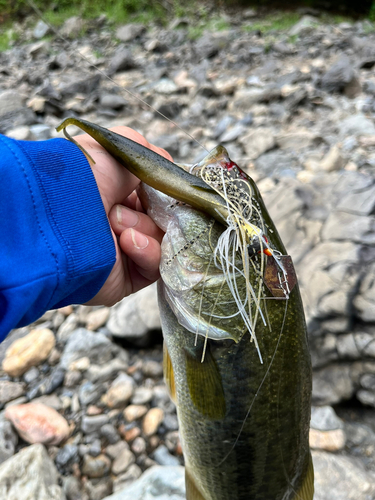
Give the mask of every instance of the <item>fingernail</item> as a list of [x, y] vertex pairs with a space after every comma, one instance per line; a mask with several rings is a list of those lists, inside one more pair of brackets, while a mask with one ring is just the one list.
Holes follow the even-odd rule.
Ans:
[[147, 247], [149, 243], [149, 241], [147, 237], [143, 234], [139, 232], [132, 229], [131, 230], [131, 235], [134, 246], [139, 249], [143, 249]]
[[137, 224], [139, 219], [137, 213], [123, 206], [119, 205], [117, 205], [116, 210], [116, 212], [118, 224], [124, 227], [129, 228], [133, 227]]

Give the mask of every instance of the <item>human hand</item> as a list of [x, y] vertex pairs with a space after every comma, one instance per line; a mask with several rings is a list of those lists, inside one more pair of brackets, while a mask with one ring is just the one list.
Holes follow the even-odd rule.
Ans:
[[[135, 190], [141, 181], [115, 160], [112, 156], [89, 135], [85, 134], [74, 137], [75, 141], [90, 155], [95, 162], [92, 168], [110, 224], [116, 248], [116, 262], [102, 289], [86, 304], [91, 305], [104, 305], [111, 306], [126, 296], [147, 286], [158, 279], [161, 252], [160, 245], [163, 233], [145, 213]], [[150, 144], [142, 135], [130, 128], [121, 126], [110, 129], [153, 150], [157, 153], [171, 160], [171, 156], [164, 150]]]

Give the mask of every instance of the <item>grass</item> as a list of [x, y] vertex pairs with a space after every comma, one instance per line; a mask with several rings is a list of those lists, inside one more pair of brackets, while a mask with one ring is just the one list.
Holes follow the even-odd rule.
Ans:
[[19, 37], [19, 36], [12, 28], [10, 23], [8, 23], [0, 29], [0, 52], [7, 50], [11, 45], [13, 41], [14, 43]]
[[195, 40], [203, 35], [204, 31], [208, 31], [215, 32], [224, 31], [230, 29], [230, 23], [225, 19], [221, 17], [215, 17], [207, 20], [203, 20], [199, 23], [195, 25], [188, 25], [188, 36], [191, 40]]
[[254, 22], [243, 26], [244, 31], [259, 31], [265, 34], [269, 33], [273, 31], [286, 31], [290, 29], [293, 25], [297, 23], [300, 18], [300, 14], [293, 12], [277, 12], [264, 17], [263, 19]]
[[[188, 35], [191, 40], [196, 40], [206, 31], [217, 32], [230, 29], [230, 24], [225, 17], [221, 16], [210, 1], [191, 0], [187, 3], [182, 0], [160, 0], [156, 1], [142, 0], [82, 0], [60, 0], [56, 2], [52, 0], [33, 0], [43, 13], [43, 18], [54, 27], [58, 28], [62, 26], [67, 19], [73, 16], [78, 16], [85, 20], [90, 20], [105, 14], [113, 28], [119, 25], [131, 22], [138, 22], [148, 26], [152, 23], [156, 23], [166, 26], [170, 19], [177, 17], [185, 17], [191, 20], [188, 26]], [[259, 31], [271, 37], [273, 32], [286, 32], [299, 21], [301, 15], [292, 11], [270, 11], [272, 12], [243, 26], [244, 31]], [[5, 17], [13, 16], [17, 13], [25, 17], [27, 27], [32, 29], [39, 19], [37, 15], [26, 15], [31, 10], [27, 0], [0, 0], [0, 13], [4, 5]], [[2, 17], [0, 14], [0, 51], [7, 49], [17, 38], [16, 34], [1, 24]], [[321, 21], [336, 24], [351, 19], [343, 16], [331, 16], [327, 14], [322, 16]], [[298, 37], [289, 37], [289, 43], [296, 43]], [[375, 19], [375, 0], [370, 15]], [[87, 29], [83, 29], [80, 35], [84, 35]], [[13, 11], [9, 11], [9, 5], [13, 6]], [[369, 33], [373, 30], [370, 24]]]

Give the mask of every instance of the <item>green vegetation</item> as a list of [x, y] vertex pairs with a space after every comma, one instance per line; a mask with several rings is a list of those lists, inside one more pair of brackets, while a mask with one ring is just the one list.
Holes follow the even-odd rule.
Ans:
[[231, 27], [227, 20], [221, 17], [214, 17], [210, 19], [202, 19], [198, 24], [194, 25], [190, 25], [188, 28], [188, 35], [191, 40], [195, 40], [202, 36], [204, 31], [209, 31], [216, 32], [228, 30]]
[[0, 52], [6, 50], [12, 42], [16, 41], [19, 37], [17, 33], [11, 28], [11, 24], [7, 23], [6, 25], [2, 26], [2, 28], [0, 31]]
[[[105, 15], [114, 30], [117, 25], [129, 22], [139, 22], [147, 25], [154, 23], [166, 26], [171, 19], [181, 17], [189, 18], [192, 22], [188, 23], [188, 35], [191, 40], [197, 39], [206, 31], [216, 32], [229, 29], [231, 25], [221, 13], [226, 6], [233, 8], [231, 4], [232, 0], [206, 0], [202, 2], [198, 0], [191, 0], [187, 3], [181, 0], [58, 0], [0, 0], [0, 51], [4, 50], [21, 37], [23, 27], [32, 28], [41, 17], [48, 23], [59, 29], [69, 17], [78, 16], [86, 20], [86, 26], [80, 34], [84, 35], [86, 29], [90, 29], [90, 20]], [[256, 18], [242, 28], [246, 31], [260, 31], [271, 40], [273, 32], [288, 31], [300, 18], [300, 14], [292, 10], [293, 6], [299, 5], [318, 6], [322, 0], [297, 0], [288, 2], [288, 10], [275, 10], [274, 5], [280, 5], [285, 8], [285, 1], [277, 4], [277, 0], [235, 0], [238, 7], [259, 7], [260, 16]], [[351, 19], [335, 13], [321, 15], [321, 22], [339, 23]], [[365, 5], [370, 20], [375, 22], [375, 0], [362, 0], [361, 6]], [[359, 0], [328, 0], [331, 5], [350, 5]], [[12, 29], [12, 21], [22, 21], [22, 28]], [[369, 32], [375, 30], [370, 22], [367, 28]], [[297, 42], [297, 37], [292, 37], [288, 40], [292, 43]], [[32, 4], [41, 12], [42, 16], [33, 9]]]
[[285, 31], [291, 28], [300, 19], [300, 15], [296, 13], [292, 12], [277, 12], [277, 13], [266, 16], [261, 20], [250, 23], [242, 28], [246, 31], [260, 31], [265, 34], [274, 31]]

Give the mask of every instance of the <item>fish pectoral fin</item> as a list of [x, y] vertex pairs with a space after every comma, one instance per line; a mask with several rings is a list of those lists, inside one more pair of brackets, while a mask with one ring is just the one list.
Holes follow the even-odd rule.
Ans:
[[314, 494], [314, 472], [312, 458], [310, 454], [310, 461], [307, 472], [302, 485], [300, 489], [296, 495], [293, 500], [313, 500]]
[[186, 495], [186, 500], [206, 500], [197, 487], [194, 480], [187, 467], [185, 467], [185, 473]]
[[191, 399], [195, 407], [201, 414], [210, 419], [221, 419], [225, 416], [226, 408], [225, 397], [220, 373], [211, 352], [207, 349], [203, 363], [201, 360], [201, 354], [195, 353], [185, 348], [187, 382]]
[[174, 374], [172, 362], [165, 342], [164, 341], [163, 348], [163, 370], [165, 382], [167, 386], [170, 397], [176, 405], [176, 392]]

